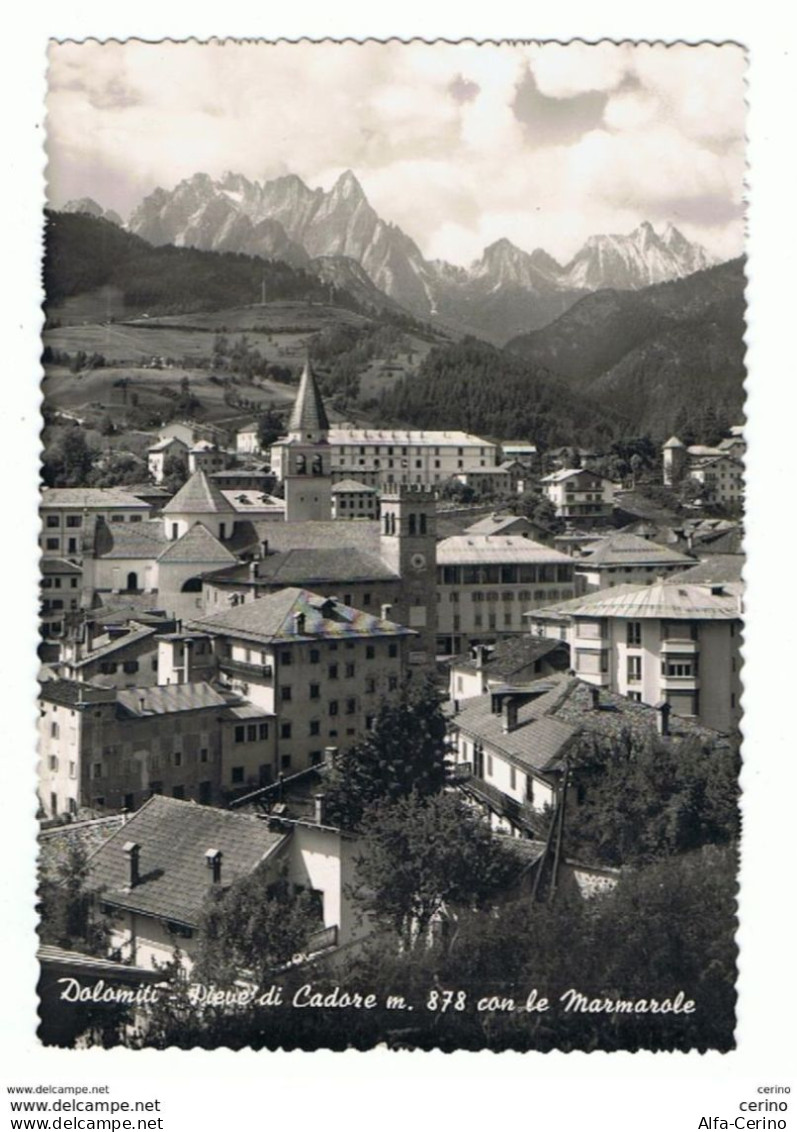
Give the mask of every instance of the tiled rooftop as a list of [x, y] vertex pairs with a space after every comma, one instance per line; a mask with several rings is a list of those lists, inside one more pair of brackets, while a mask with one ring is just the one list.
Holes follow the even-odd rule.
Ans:
[[226, 708], [231, 700], [206, 683], [179, 684], [115, 690], [116, 699], [121, 709], [128, 715], [138, 717], [172, 714], [187, 711], [210, 708]]
[[576, 559], [577, 565], [583, 562], [586, 566], [637, 565], [672, 565], [681, 564], [685, 567], [695, 561], [690, 557], [670, 548], [631, 533], [618, 533], [596, 541], [584, 547], [581, 556]]
[[159, 555], [159, 562], [163, 563], [209, 565], [235, 564], [236, 558], [203, 524], [197, 522], [179, 539], [169, 544]]
[[163, 508], [163, 514], [187, 514], [234, 513], [230, 505], [216, 484], [210, 481], [207, 475], [201, 470], [193, 473], [183, 486]]
[[445, 539], [437, 544], [437, 565], [455, 565], [493, 563], [555, 563], [572, 565], [574, 559], [558, 551], [520, 535], [490, 535], [466, 534]]
[[[481, 668], [488, 677], [509, 680], [531, 667], [540, 659], [559, 649], [568, 651], [563, 642], [554, 639], [525, 636], [499, 638], [486, 656]], [[451, 667], [459, 670], [478, 671], [480, 666], [471, 652], [451, 660]]]
[[98, 557], [126, 559], [157, 558], [168, 544], [162, 520], [151, 519], [136, 523], [98, 523], [95, 535], [95, 552]]
[[740, 618], [741, 585], [732, 583], [726, 584], [721, 594], [713, 594], [711, 586], [667, 581], [649, 585], [625, 584], [533, 610], [523, 616], [535, 618], [558, 618], [572, 616], [601, 617], [686, 619], [705, 620], [732, 620]]
[[[331, 604], [323, 596], [305, 589], [289, 587], [275, 593], [265, 595], [255, 601], [242, 604], [216, 614], [195, 619], [188, 623], [190, 627], [260, 643], [311, 640], [322, 638], [333, 639], [414, 635], [412, 631], [392, 622], [383, 620], [339, 602]], [[295, 615], [304, 615], [304, 627], [301, 633], [297, 632]]]
[[228, 581], [232, 584], [250, 581], [254, 584], [268, 585], [335, 586], [372, 581], [398, 580], [398, 575], [390, 569], [380, 557], [374, 554], [354, 548], [321, 548], [272, 553], [258, 562], [258, 578], [252, 579], [248, 564], [212, 573], [209, 578], [216, 582]]
[[149, 511], [149, 506], [137, 497], [120, 488], [68, 487], [70, 488], [44, 488], [41, 493], [41, 506], [48, 509], [57, 508], [87, 508], [91, 509], [104, 508], [115, 508], [142, 511]]
[[[210, 848], [221, 852], [221, 884], [225, 886], [249, 874], [265, 859], [278, 851], [286, 841], [286, 834], [271, 831], [267, 823], [255, 817], [155, 795], [93, 854], [89, 862], [89, 886], [100, 891], [102, 901], [144, 914], [193, 926], [197, 924], [203, 902], [212, 887], [211, 872], [207, 866], [205, 854]], [[140, 845], [139, 869], [141, 882], [129, 889], [129, 860], [122, 847], [130, 841]]]

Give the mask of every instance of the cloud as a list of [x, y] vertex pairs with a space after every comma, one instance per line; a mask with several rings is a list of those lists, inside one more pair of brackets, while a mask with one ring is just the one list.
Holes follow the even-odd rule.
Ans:
[[627, 231], [644, 219], [679, 219], [712, 249], [739, 249], [743, 167], [744, 53], [736, 47], [669, 47], [623, 44], [390, 44], [131, 43], [53, 45], [50, 50], [48, 125], [50, 197], [58, 205], [75, 196], [92, 196], [125, 215], [157, 184], [167, 188], [201, 170], [217, 177], [228, 168], [259, 180], [295, 171], [310, 185], [328, 187], [343, 168], [354, 168], [379, 215], [401, 226], [425, 252], [465, 263], [479, 254], [484, 244], [505, 235], [523, 247], [542, 246], [565, 259], [594, 231]]

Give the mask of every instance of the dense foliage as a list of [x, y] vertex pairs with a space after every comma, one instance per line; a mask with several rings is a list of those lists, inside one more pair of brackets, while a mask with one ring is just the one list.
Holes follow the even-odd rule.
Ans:
[[639, 866], [712, 844], [729, 844], [739, 837], [739, 755], [735, 745], [705, 745], [693, 740], [674, 743], [653, 742], [645, 745], [621, 735], [608, 751], [583, 750], [572, 774], [574, 785], [571, 795], [583, 792], [581, 804], [569, 806], [565, 823], [565, 855], [610, 866]]
[[170, 246], [154, 247], [110, 222], [88, 215], [49, 212], [45, 236], [44, 285], [48, 303], [56, 306], [66, 298], [113, 284], [123, 292], [127, 305], [153, 314], [218, 309], [251, 303], [259, 297], [264, 279], [271, 300], [303, 300], [329, 303], [354, 309], [358, 304], [344, 291], [324, 285], [315, 276], [283, 262], [230, 253], [223, 254]]
[[744, 261], [739, 259], [684, 278], [635, 291], [601, 291], [585, 297], [548, 326], [508, 342], [507, 352], [562, 375], [568, 385], [627, 415], [631, 430], [650, 432], [659, 443], [683, 426], [683, 417], [691, 418], [698, 443], [709, 443], [695, 421], [696, 415], [714, 411], [728, 424], [741, 421], [744, 399]]
[[621, 433], [622, 416], [604, 408], [598, 401], [575, 393], [543, 367], [509, 355], [490, 345], [472, 338], [467, 338], [460, 343], [433, 348], [415, 372], [400, 380], [382, 396], [379, 410], [383, 417], [420, 428], [459, 429], [481, 435], [507, 439], [529, 439], [544, 447], [566, 444], [576, 435], [580, 443], [602, 449]]
[[369, 807], [403, 798], [413, 793], [421, 797], [436, 794], [446, 782], [446, 762], [448, 749], [447, 724], [442, 712], [439, 692], [432, 681], [405, 684], [396, 698], [383, 700], [376, 717], [373, 729], [363, 741], [342, 753], [330, 779], [326, 800], [326, 811], [329, 820], [345, 829], [357, 829]]

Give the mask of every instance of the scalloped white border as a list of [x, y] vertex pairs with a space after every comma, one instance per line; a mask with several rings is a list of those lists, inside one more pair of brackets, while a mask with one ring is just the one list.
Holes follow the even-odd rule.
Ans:
[[[502, 1], [438, 11], [415, 0], [391, 7], [359, 3], [304, 3], [287, 12], [249, 3], [155, 5], [142, 0], [126, 9], [82, 0], [68, 7], [40, 1], [35, 10], [15, 12], [7, 25], [4, 57], [5, 219], [4, 322], [7, 340], [2, 480], [8, 512], [3, 560], [5, 709], [3, 755], [7, 765], [0, 797], [4, 984], [0, 1001], [0, 1103], [7, 1120], [5, 1083], [109, 1081], [118, 1095], [165, 1095], [173, 1104], [164, 1126], [173, 1132], [238, 1120], [247, 1105], [253, 1117], [353, 1128], [440, 1118], [474, 1124], [516, 1119], [576, 1128], [605, 1119], [614, 1128], [696, 1128], [700, 1114], [731, 1114], [757, 1084], [790, 1083], [794, 1007], [789, 916], [793, 902], [790, 860], [794, 767], [789, 590], [794, 540], [787, 464], [792, 452], [795, 402], [792, 351], [793, 180], [789, 170], [794, 96], [794, 16], [778, 7], [670, 1], [655, 8], [624, 2], [559, 4], [546, 11]], [[125, 37], [133, 33], [149, 38], [374, 36], [472, 38], [733, 40], [748, 47], [750, 235], [748, 277], [748, 581], [745, 686], [744, 850], [739, 941], [742, 949], [737, 1052], [725, 1055], [515, 1055], [257, 1054], [41, 1050], [31, 1035], [35, 1008], [32, 939], [33, 835], [28, 774], [33, 728], [34, 664], [29, 660], [37, 597], [35, 572], [38, 403], [38, 254], [44, 159], [41, 149], [46, 38]]]

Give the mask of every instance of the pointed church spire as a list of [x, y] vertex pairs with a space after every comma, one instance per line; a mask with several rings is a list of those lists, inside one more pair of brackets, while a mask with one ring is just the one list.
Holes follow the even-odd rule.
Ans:
[[308, 356], [301, 378], [298, 392], [288, 425], [288, 433], [315, 434], [328, 432], [330, 427], [323, 401]]

